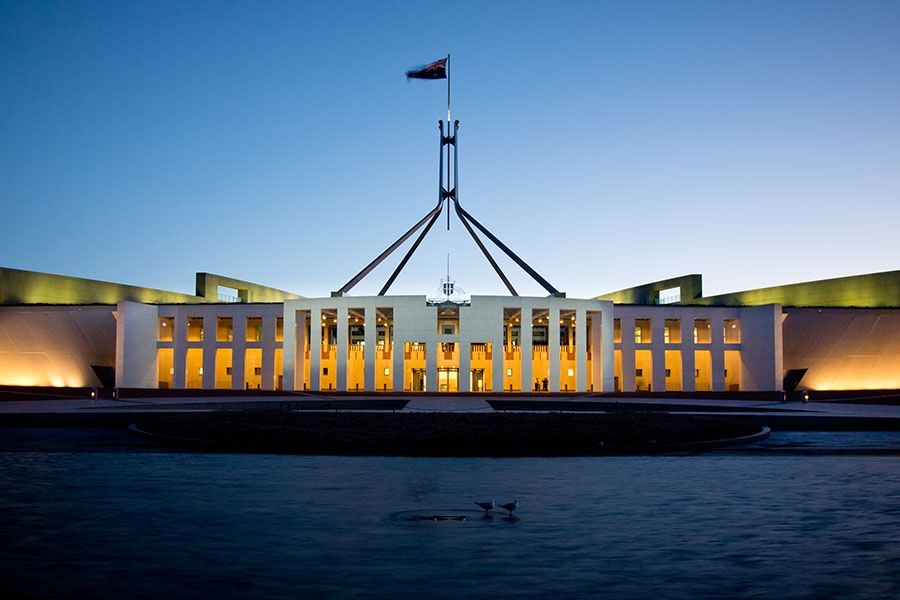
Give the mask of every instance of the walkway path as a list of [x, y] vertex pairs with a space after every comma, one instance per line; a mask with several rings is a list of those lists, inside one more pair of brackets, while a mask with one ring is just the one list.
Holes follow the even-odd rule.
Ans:
[[753, 419], [774, 429], [879, 429], [900, 430], [900, 405], [829, 402], [777, 402], [646, 397], [577, 396], [533, 397], [529, 395], [512, 396], [490, 395], [397, 395], [385, 394], [336, 396], [307, 394], [278, 396], [270, 395], [252, 396], [132, 398], [121, 399], [64, 397], [49, 399], [0, 401], [0, 425], [104, 423], [126, 422], [137, 412], [157, 412], [172, 413], [251, 408], [267, 408], [319, 410], [395, 410], [426, 412], [491, 412], [495, 410], [573, 411], [655, 410], [676, 413], [731, 415]]

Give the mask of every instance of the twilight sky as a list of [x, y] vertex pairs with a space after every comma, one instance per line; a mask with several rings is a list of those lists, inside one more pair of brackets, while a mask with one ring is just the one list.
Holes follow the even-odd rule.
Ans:
[[[894, 0], [442, 2], [407, 1], [265, 2], [0, 0], [0, 265], [192, 293], [195, 271], [208, 271], [315, 297], [335, 291], [431, 209], [438, 199], [438, 119], [446, 119], [446, 81], [405, 81], [406, 69], [451, 54], [452, 117], [459, 120], [459, 197], [462, 205], [568, 297], [587, 297], [668, 277], [701, 272], [706, 295], [900, 268], [900, 2]], [[434, 295], [450, 255], [451, 275], [470, 294], [508, 293], [454, 215], [449, 233], [443, 216], [389, 292]], [[354, 295], [376, 294], [403, 255], [400, 251], [350, 292]], [[506, 259], [499, 261], [522, 296], [546, 292]]]

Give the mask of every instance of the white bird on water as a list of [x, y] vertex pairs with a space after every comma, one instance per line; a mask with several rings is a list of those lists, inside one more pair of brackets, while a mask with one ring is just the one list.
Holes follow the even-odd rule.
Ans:
[[513, 511], [518, 508], [518, 501], [517, 499], [510, 503], [502, 504], [501, 503], [500, 508], [508, 511], [511, 518]]
[[495, 507], [495, 500], [488, 501], [490, 502], [485, 502], [475, 501], [476, 504], [484, 510], [486, 515], [491, 510]]

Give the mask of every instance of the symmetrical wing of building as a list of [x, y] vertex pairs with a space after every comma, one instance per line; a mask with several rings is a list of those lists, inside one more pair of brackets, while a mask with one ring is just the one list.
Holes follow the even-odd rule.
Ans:
[[196, 295], [191, 295], [0, 267], [0, 385], [91, 387], [293, 390], [475, 392], [748, 391], [900, 388], [900, 270], [762, 289], [703, 298], [701, 276], [690, 275], [587, 299], [507, 296], [383, 296], [306, 298], [276, 289], [206, 273], [198, 273]]

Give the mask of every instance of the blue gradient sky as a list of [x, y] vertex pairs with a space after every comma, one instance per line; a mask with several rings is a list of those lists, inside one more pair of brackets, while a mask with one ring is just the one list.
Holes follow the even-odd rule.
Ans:
[[[703, 273], [707, 294], [900, 268], [900, 1], [614, 2], [54, 2], [1, 0], [0, 5], [0, 197], [3, 207], [0, 265], [193, 293], [194, 272], [209, 271], [318, 297], [338, 288], [428, 211], [437, 202], [438, 119], [446, 118], [446, 82], [405, 81], [404, 70], [451, 53], [453, 119], [460, 119], [460, 203], [559, 289], [579, 298], [688, 273]], [[448, 233], [442, 217], [390, 292], [433, 294], [451, 256], [451, 271], [460, 286], [473, 295], [507, 292], [457, 220]], [[376, 293], [400, 258], [400, 254], [351, 291], [356, 295]], [[546, 293], [507, 261], [501, 261], [522, 296]]]

